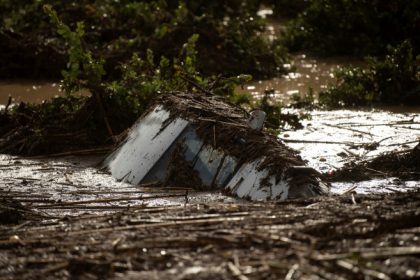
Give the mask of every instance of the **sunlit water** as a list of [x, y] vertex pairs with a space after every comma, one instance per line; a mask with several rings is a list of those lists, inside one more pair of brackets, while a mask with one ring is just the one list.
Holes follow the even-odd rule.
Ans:
[[[0, 155], [0, 192], [2, 198], [14, 198], [52, 217], [61, 217], [65, 215], [74, 215], [100, 213], [104, 214], [122, 211], [129, 208], [134, 209], [148, 207], [156, 208], [164, 207], [170, 210], [171, 206], [185, 205], [186, 203], [193, 204], [242, 203], [250, 203], [250, 202], [225, 195], [218, 191], [198, 191], [179, 188], [175, 189], [158, 187], [136, 186], [120, 182], [111, 176], [98, 170], [94, 165], [101, 159], [97, 157], [82, 158], [71, 157], [48, 159], [27, 159], [4, 155]], [[388, 193], [412, 190], [420, 187], [418, 182], [411, 181], [405, 182], [392, 178], [388, 178], [355, 183], [349, 182], [333, 183], [331, 191], [335, 194], [341, 194], [351, 189], [358, 193]]]
[[360, 61], [354, 61], [347, 58], [332, 58], [328, 59], [312, 58], [304, 54], [294, 55], [291, 64], [286, 64], [283, 66], [291, 71], [287, 74], [273, 79], [253, 81], [242, 87], [237, 88], [238, 92], [251, 94], [254, 98], [258, 98], [262, 97], [265, 91], [272, 91], [271, 97], [275, 100], [287, 105], [291, 102], [293, 96], [305, 97], [309, 91], [313, 92], [315, 96], [320, 92], [325, 90], [336, 81], [335, 72], [340, 69], [346, 66], [352, 66], [359, 65]]
[[[34, 103], [41, 103], [45, 100], [48, 100], [65, 94], [60, 83], [61, 82], [56, 82], [25, 81], [10, 81], [0, 81], [0, 108], [4, 107], [8, 103], [10, 98], [11, 104], [16, 104], [21, 102]], [[80, 90], [73, 94], [78, 95], [88, 95], [88, 90]]]
[[7, 105], [10, 95], [12, 103], [18, 103], [22, 101], [26, 102], [35, 103], [41, 103], [43, 100], [50, 99], [63, 94], [59, 83], [51, 82], [22, 81], [21, 81], [2, 81], [0, 84], [0, 105]]
[[102, 157], [74, 157], [34, 159], [28, 159], [6, 155], [0, 155], [0, 197], [11, 197], [30, 204], [35, 207], [45, 207], [45, 211], [50, 215], [77, 215], [83, 213], [101, 213], [121, 211], [129, 207], [163, 207], [188, 203], [211, 203], [236, 201], [235, 198], [225, 196], [217, 192], [202, 192], [180, 188], [176, 189], [152, 187], [144, 187], [132, 185], [118, 181], [110, 175], [100, 171], [95, 167]]

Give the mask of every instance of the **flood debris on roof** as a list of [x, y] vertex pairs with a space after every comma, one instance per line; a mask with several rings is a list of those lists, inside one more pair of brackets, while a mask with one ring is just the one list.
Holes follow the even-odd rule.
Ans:
[[119, 180], [133, 184], [156, 182], [173, 186], [187, 186], [206, 190], [217, 189], [241, 198], [253, 200], [282, 200], [301, 197], [310, 197], [329, 193], [329, 186], [321, 180], [320, 175], [316, 170], [308, 167], [295, 150], [288, 147], [274, 136], [261, 129], [265, 114], [261, 111], [254, 112], [248, 120], [244, 111], [228, 103], [222, 97], [204, 94], [168, 93], [159, 98], [146, 114], [140, 117], [117, 148], [110, 154], [104, 162], [105, 167]]

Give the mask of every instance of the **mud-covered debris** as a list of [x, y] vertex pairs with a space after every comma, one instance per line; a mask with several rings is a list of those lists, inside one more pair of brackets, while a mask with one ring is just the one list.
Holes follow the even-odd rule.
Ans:
[[16, 243], [10, 241], [10, 228], [0, 230], [0, 242], [2, 246], [0, 268], [0, 278], [9, 279], [37, 279], [209, 279], [239, 279], [238, 274], [250, 279], [285, 279], [293, 273], [295, 279], [319, 279], [313, 275], [321, 275], [328, 279], [418, 279], [420, 263], [419, 229], [420, 225], [420, 191], [404, 193], [384, 194], [326, 196], [277, 202], [251, 203], [191, 203], [168, 207], [146, 207], [126, 210], [117, 214], [100, 213], [80, 216], [74, 219], [48, 220], [45, 226], [34, 224], [16, 228], [13, 233], [26, 245], [16, 247]]
[[346, 181], [344, 180], [360, 181], [380, 177], [397, 177], [406, 180], [420, 180], [420, 141], [413, 149], [409, 150], [397, 151], [383, 154], [369, 161], [358, 163], [351, 163], [347, 164], [342, 168], [332, 173], [330, 177], [330, 181]]
[[1, 225], [12, 224], [18, 224], [24, 220], [25, 220], [25, 216], [26, 216], [32, 212], [29, 210], [19, 202], [13, 199], [9, 198], [0, 198], [0, 223]]

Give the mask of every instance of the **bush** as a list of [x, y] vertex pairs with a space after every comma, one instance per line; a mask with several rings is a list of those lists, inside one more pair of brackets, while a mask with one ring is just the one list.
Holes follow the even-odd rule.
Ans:
[[420, 1], [392, 0], [311, 0], [303, 11], [293, 20], [289, 23], [284, 40], [291, 50], [296, 51], [300, 50], [311, 51], [317, 54], [330, 56], [337, 55], [356, 55], [362, 57], [366, 55], [381, 55], [386, 53], [386, 45], [399, 45], [405, 40], [410, 39], [413, 45], [414, 52], [418, 54], [420, 49], [420, 36], [418, 36], [418, 29], [420, 25]]
[[[116, 137], [133, 123], [149, 106], [151, 101], [157, 96], [166, 92], [181, 91], [208, 93], [212, 92], [223, 95], [237, 104], [243, 104], [252, 105], [248, 97], [235, 94], [234, 87], [252, 79], [250, 75], [240, 75], [236, 77], [225, 77], [221, 76], [205, 77], [198, 70], [196, 66], [199, 57], [196, 50], [196, 45], [199, 39], [199, 34], [193, 34], [182, 47], [178, 55], [171, 59], [162, 56], [159, 60], [155, 58], [153, 51], [148, 49], [142, 59], [138, 54], [134, 53], [128, 62], [120, 66], [120, 76], [112, 81], [106, 80], [103, 65], [107, 62], [102, 58], [94, 58], [91, 51], [84, 42], [85, 36], [84, 24], [79, 22], [74, 29], [63, 23], [51, 6], [45, 6], [45, 10], [49, 16], [52, 24], [68, 47], [67, 53], [69, 60], [67, 69], [62, 71], [66, 95], [40, 104], [21, 104], [0, 112], [0, 152], [7, 153], [36, 154], [60, 152], [66, 150], [78, 149], [107, 144], [111, 144]], [[74, 92], [82, 88], [88, 89], [92, 96], [79, 97], [74, 96]]]
[[[120, 75], [115, 66], [130, 60], [132, 52], [138, 53], [141, 57], [146, 56], [146, 50], [150, 48], [157, 57], [164, 56], [171, 59], [178, 55], [184, 43], [194, 34], [199, 34], [199, 39], [196, 47], [200, 55], [197, 61], [197, 68], [206, 75], [222, 73], [229, 75], [237, 75], [244, 72], [252, 74], [256, 77], [269, 77], [281, 72], [286, 55], [286, 51], [277, 44], [270, 43], [258, 35], [266, 29], [264, 20], [256, 16], [260, 1], [253, 0], [205, 1], [179, 1], [171, 0], [147, 1], [143, 0], [97, 1], [92, 0], [70, 1], [8, 1], [0, 1], [1, 26], [0, 31], [0, 58], [3, 64], [0, 68], [2, 77], [59, 77], [59, 73], [66, 65], [66, 47], [51, 27], [48, 17], [42, 12], [42, 4], [50, 4], [64, 22], [72, 29], [76, 29], [77, 22], [83, 21], [85, 26], [84, 43], [88, 45], [94, 57], [103, 57], [106, 61], [104, 67], [109, 78], [114, 78]], [[54, 57], [54, 63], [50, 62]]]
[[372, 58], [367, 58], [367, 68], [347, 68], [337, 72], [338, 84], [325, 92], [320, 92], [320, 102], [329, 107], [354, 106], [363, 106], [379, 104], [404, 104], [409, 105], [420, 104], [420, 56], [415, 56], [413, 49], [408, 40], [394, 48], [388, 46], [388, 53], [384, 59]]

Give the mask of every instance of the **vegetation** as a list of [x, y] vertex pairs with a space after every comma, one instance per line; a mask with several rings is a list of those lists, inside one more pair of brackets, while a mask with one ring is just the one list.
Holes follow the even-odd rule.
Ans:
[[310, 0], [292, 0], [294, 1], [286, 0], [267, 0], [269, 1], [265, 1], [265, 3], [270, 5], [273, 7], [273, 11], [276, 18], [285, 19], [293, 19], [295, 18], [307, 8], [309, 7], [312, 1]]
[[106, 62], [104, 66], [108, 77], [116, 78], [121, 74], [116, 66], [129, 61], [132, 53], [136, 53], [141, 57], [145, 57], [148, 49], [152, 50], [156, 57], [164, 56], [170, 58], [177, 56], [185, 42], [194, 34], [200, 35], [196, 47], [200, 55], [197, 59], [197, 66], [201, 73], [208, 75], [223, 73], [227, 75], [251, 74], [255, 77], [268, 77], [284, 71], [281, 66], [286, 58], [286, 50], [277, 43], [271, 43], [258, 35], [265, 30], [265, 21], [256, 15], [260, 1], [251, 0], [207, 1], [201, 0], [197, 1], [159, 0], [155, 1], [129, 0], [114, 1], [110, 0], [100, 1], [88, 0], [59, 2], [50, 0], [38, 1], [17, 1], [0, 1], [0, 15], [2, 20], [0, 31], [0, 58], [3, 64], [0, 68], [0, 76], [7, 77], [57, 78], [67, 62], [66, 51], [67, 47], [56, 33], [43, 9], [44, 4], [49, 4], [72, 30], [78, 29], [77, 25], [82, 21], [84, 26], [84, 42], [96, 57], [104, 58]]
[[[335, 73], [339, 80], [334, 87], [320, 94], [320, 100], [323, 105], [328, 107], [359, 106], [369, 106], [377, 104], [419, 104], [420, 100], [420, 67], [419, 63], [420, 47], [420, 38], [417, 33], [420, 25], [420, 1], [390, 0], [300, 0], [291, 2], [282, 1], [267, 1], [273, 5], [277, 17], [288, 20], [287, 27], [282, 39], [282, 43], [289, 47], [290, 51], [305, 51], [316, 55], [327, 56], [345, 55], [355, 57], [363, 57], [366, 62], [366, 67], [347, 68]], [[308, 100], [299, 100], [298, 104], [309, 108], [313, 106], [313, 99], [310, 94]]]
[[367, 68], [346, 68], [337, 73], [338, 83], [327, 91], [320, 93], [320, 102], [329, 107], [360, 106], [368, 106], [378, 104], [407, 104], [409, 105], [420, 104], [420, 55], [415, 56], [413, 48], [409, 41], [407, 41], [394, 48], [388, 46], [388, 53], [383, 60], [371, 57], [366, 58]]
[[[116, 80], [110, 80], [105, 71], [106, 60], [102, 58], [95, 58], [85, 41], [86, 37], [85, 26], [82, 22], [78, 22], [74, 31], [61, 20], [51, 6], [46, 5], [44, 8], [57, 32], [64, 40], [68, 48], [67, 53], [68, 59], [67, 68], [62, 71], [65, 96], [38, 105], [21, 104], [0, 113], [0, 123], [4, 124], [0, 132], [3, 136], [0, 142], [0, 152], [6, 152], [31, 154], [59, 152], [65, 150], [77, 148], [85, 148], [112, 143], [116, 137], [134, 122], [148, 107], [153, 98], [162, 93], [177, 91], [202, 92], [212, 92], [223, 95], [236, 104], [245, 104], [252, 108], [253, 104], [248, 96], [235, 94], [234, 87], [252, 79], [250, 75], [239, 75], [235, 77], [211, 76], [203, 76], [197, 69], [198, 57], [196, 47], [199, 40], [199, 34], [193, 34], [182, 47], [178, 55], [170, 59], [162, 56], [157, 60], [152, 50], [148, 49], [143, 59], [137, 53], [133, 53], [130, 61], [120, 66], [118, 70], [120, 74]], [[73, 93], [82, 88], [88, 89], [92, 96], [77, 97]]]
[[[418, 34], [418, 28], [420, 24], [420, 1], [390, 0], [310, 0], [307, 1], [296, 1], [292, 10], [284, 9], [288, 13], [296, 16], [288, 25], [284, 40], [291, 50], [296, 51], [302, 50], [309, 51], [319, 55], [355, 55], [361, 57], [368, 55], [384, 55], [387, 51], [386, 45], [395, 46], [410, 38], [415, 54], [420, 52], [420, 38]], [[277, 10], [282, 10], [285, 1], [278, 1]]]

